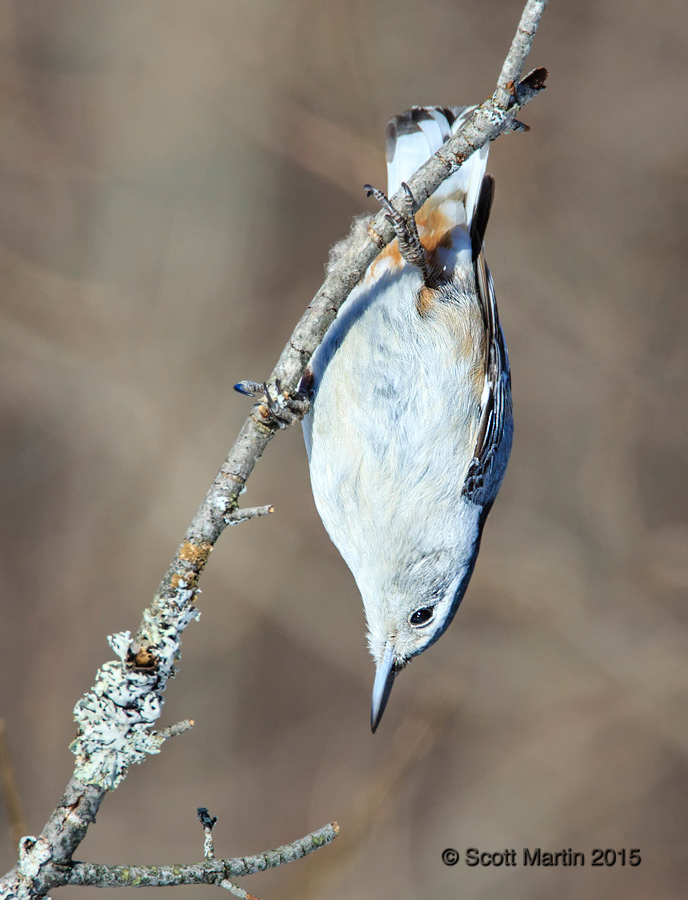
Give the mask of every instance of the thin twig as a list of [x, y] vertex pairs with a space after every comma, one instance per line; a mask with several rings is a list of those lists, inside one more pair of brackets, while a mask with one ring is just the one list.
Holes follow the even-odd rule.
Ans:
[[258, 507], [237, 508], [228, 512], [225, 517], [228, 524], [239, 524], [250, 519], [268, 515], [274, 513], [274, 506], [270, 505]]
[[163, 740], [178, 736], [194, 727], [194, 720], [188, 719], [179, 722], [173, 725], [160, 730], [159, 735]]
[[211, 817], [206, 807], [200, 807], [197, 811], [198, 818], [202, 825], [204, 832], [204, 860], [211, 860], [215, 858], [214, 843], [212, 832], [214, 827], [217, 822], [217, 817]]
[[301, 858], [331, 843], [339, 832], [338, 824], [333, 822], [294, 842], [257, 855], [228, 859], [213, 859], [190, 865], [144, 866], [113, 866], [104, 864], [75, 862], [64, 868], [66, 877], [63, 883], [71, 885], [88, 885], [102, 887], [153, 887], [210, 883], [219, 885], [222, 880], [246, 876], [280, 866]]
[[259, 900], [259, 898], [237, 885], [227, 879], [226, 879], [218, 883], [220, 887], [230, 892], [241, 900]]
[[529, 52], [542, 15], [547, 4], [547, 0], [528, 0], [523, 11], [512, 46], [506, 58], [498, 80], [498, 85], [495, 97], [496, 103], [506, 109], [513, 95], [513, 87], [521, 77], [524, 65]]
[[[60, 802], [38, 838], [25, 838], [20, 845], [20, 861], [0, 882], [0, 895], [40, 898], [59, 884], [87, 882], [72, 880], [80, 871], [85, 878], [86, 864], [71, 866], [68, 862], [83, 839], [107, 791], [116, 788], [132, 765], [159, 751], [166, 735], [152, 730], [161, 713], [164, 689], [175, 668], [184, 629], [198, 615], [194, 603], [198, 590], [198, 579], [216, 542], [228, 523], [228, 511], [237, 509], [238, 500], [255, 465], [281, 423], [258, 405], [253, 409], [194, 518], [133, 640], [128, 631], [108, 638], [118, 659], [105, 664], [97, 673], [94, 688], [79, 701], [74, 713], [80, 729], [71, 747], [77, 759], [73, 775]], [[528, 0], [494, 96], [478, 106], [462, 128], [407, 182], [419, 205], [480, 146], [506, 132], [520, 128], [514, 117], [520, 108], [540, 93], [547, 72], [539, 69], [516, 84], [545, 6], [544, 0]], [[341, 305], [381, 249], [394, 238], [393, 228], [382, 209], [375, 217], [356, 221], [350, 234], [332, 253], [325, 281], [297, 325], [267, 384], [271, 387], [279, 382], [282, 397], [293, 397], [305, 368]], [[92, 872], [120, 871], [121, 875], [134, 869], [115, 870], [109, 867], [86, 867]], [[390, 200], [398, 208], [404, 203], [401, 191]], [[518, 72], [506, 88], [501, 82]], [[104, 885], [98, 879], [87, 883]]]

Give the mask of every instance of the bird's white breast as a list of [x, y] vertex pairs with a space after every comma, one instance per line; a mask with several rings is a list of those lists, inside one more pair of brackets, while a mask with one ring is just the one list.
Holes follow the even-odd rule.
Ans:
[[464, 546], [472, 545], [477, 527], [476, 510], [459, 496], [475, 444], [484, 382], [482, 320], [474, 289], [472, 270], [456, 271], [450, 299], [440, 299], [421, 317], [415, 303], [423, 283], [419, 271], [405, 265], [367, 277], [352, 293], [313, 358], [314, 404], [304, 423], [314, 498], [325, 527], [355, 576], [365, 602], [368, 596], [379, 595], [405, 560], [415, 560], [419, 555], [443, 552], [461, 557]]

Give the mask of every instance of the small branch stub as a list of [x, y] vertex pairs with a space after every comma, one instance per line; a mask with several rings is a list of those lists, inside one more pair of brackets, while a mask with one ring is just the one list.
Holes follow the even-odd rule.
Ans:
[[228, 891], [241, 900], [260, 900], [255, 895], [251, 894], [245, 890], [227, 879], [226, 879], [219, 883], [220, 887]]
[[159, 737], [164, 741], [182, 734], [187, 731], [192, 729], [196, 723], [191, 719], [187, 719], [162, 729], [158, 733]]
[[215, 858], [214, 845], [212, 834], [213, 829], [217, 821], [217, 817], [211, 817], [207, 808], [201, 807], [197, 809], [197, 816], [202, 825], [204, 832], [204, 859], [210, 860]]
[[227, 513], [226, 518], [227, 524], [234, 525], [239, 524], [250, 519], [269, 515], [274, 512], [274, 507], [270, 505], [260, 507], [238, 508], [232, 510]]

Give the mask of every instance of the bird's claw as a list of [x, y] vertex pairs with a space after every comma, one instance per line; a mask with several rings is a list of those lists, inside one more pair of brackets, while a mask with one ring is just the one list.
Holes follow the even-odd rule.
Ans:
[[236, 392], [246, 396], [253, 397], [258, 393], [262, 393], [265, 387], [264, 383], [260, 383], [248, 380], [244, 380], [234, 385], [233, 388]]
[[273, 423], [279, 428], [287, 428], [303, 418], [308, 412], [310, 408], [310, 402], [306, 396], [299, 391], [292, 395], [281, 389], [280, 378], [275, 378], [274, 383], [247, 381], [240, 382], [233, 386], [237, 392], [252, 397], [258, 394], [264, 394], [264, 400], [257, 405], [256, 410], [261, 419], [267, 423]]
[[401, 255], [406, 262], [420, 269], [426, 286], [430, 284], [430, 275], [425, 251], [421, 243], [415, 216], [418, 206], [410, 189], [406, 183], [402, 181], [402, 187], [404, 191], [404, 203], [403, 210], [397, 210], [382, 191], [368, 184], [363, 186], [369, 196], [373, 196], [386, 212], [386, 218], [392, 226], [397, 238]]

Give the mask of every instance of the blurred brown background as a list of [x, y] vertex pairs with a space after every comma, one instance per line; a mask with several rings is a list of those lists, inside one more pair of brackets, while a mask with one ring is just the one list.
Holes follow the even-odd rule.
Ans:
[[[196, 729], [170, 743], [107, 798], [79, 858], [125, 863], [196, 861], [202, 854], [196, 806], [218, 815], [217, 854], [240, 855], [275, 847], [337, 818], [343, 833], [334, 846], [289, 867], [242, 882], [265, 900], [293, 897], [634, 898], [683, 898], [688, 880], [688, 572], [686, 370], [688, 12], [681, 3], [615, 0], [552, 1], [528, 62], [551, 68], [548, 90], [522, 113], [532, 133], [502, 137], [492, 148], [490, 167], [498, 182], [488, 247], [513, 368], [517, 432], [510, 470], [486, 531], [477, 571], [456, 622], [439, 644], [400, 677], [379, 732], [373, 739], [368, 724], [372, 675], [357, 589], [314, 513], [300, 432], [279, 434], [251, 479], [247, 504], [274, 503], [276, 515], [229, 530], [214, 552], [203, 581], [202, 620], [188, 629], [180, 675], [168, 688], [164, 725], [193, 716]], [[521, 0], [429, 0], [423, 3], [351, 0], [120, 0], [116, 3], [0, 1], [0, 426], [2, 473], [2, 613], [0, 702], [29, 833], [39, 831], [71, 774], [72, 706], [110, 654], [105, 635], [133, 629], [250, 405], [230, 389], [238, 379], [265, 377], [321, 278], [328, 248], [347, 231], [351, 215], [369, 208], [361, 184], [384, 184], [384, 127], [388, 117], [412, 104], [478, 101], [491, 92], [521, 11]], [[441, 850], [570, 848], [586, 852], [586, 868], [446, 868]], [[593, 847], [641, 849], [640, 867], [591, 868]], [[0, 872], [16, 858], [5, 809], [0, 805]], [[208, 888], [182, 888], [174, 897], [207, 897]], [[101, 897], [75, 887], [59, 897]]]

